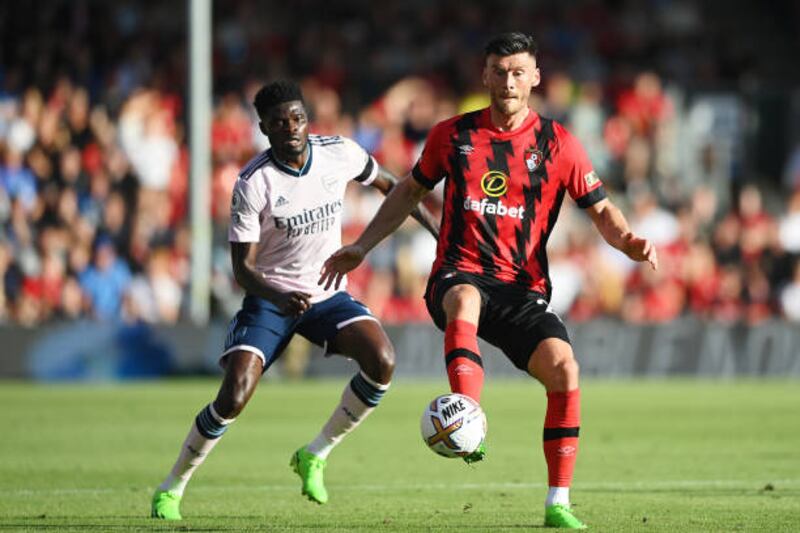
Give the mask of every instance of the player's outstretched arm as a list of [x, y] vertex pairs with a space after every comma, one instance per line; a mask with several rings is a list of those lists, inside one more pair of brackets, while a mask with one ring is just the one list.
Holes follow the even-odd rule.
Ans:
[[367, 227], [355, 243], [343, 247], [329, 257], [324, 264], [321, 270], [321, 274], [318, 284], [325, 285], [326, 291], [333, 283], [337, 290], [345, 274], [354, 269], [361, 263], [368, 252], [387, 236], [399, 227], [426, 194], [430, 191], [415, 180], [412, 176], [408, 175], [393, 188], [384, 201], [376, 214]]
[[274, 289], [267, 285], [264, 279], [264, 275], [254, 269], [257, 248], [256, 243], [244, 242], [231, 242], [231, 257], [234, 276], [238, 284], [248, 293], [265, 299], [276, 305], [283, 313], [294, 316], [299, 316], [310, 308], [310, 294], [296, 291], [285, 293]]
[[615, 248], [621, 251], [634, 261], [648, 261], [654, 270], [658, 268], [658, 261], [656, 249], [652, 242], [646, 239], [638, 237], [632, 233], [622, 212], [606, 198], [585, 209], [587, 210], [598, 230], [606, 241]]
[[[418, 204], [411, 212], [411, 216], [416, 220], [436, 238], [438, 239], [440, 224], [434, 215], [422, 204]], [[376, 178], [370, 185], [382, 192], [386, 196], [394, 188], [398, 181], [397, 177], [383, 167], [379, 167], [378, 173]]]

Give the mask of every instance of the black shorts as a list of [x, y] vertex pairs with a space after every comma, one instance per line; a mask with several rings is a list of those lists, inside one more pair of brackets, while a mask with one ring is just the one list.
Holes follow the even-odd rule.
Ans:
[[444, 332], [446, 324], [446, 318], [442, 304], [443, 298], [448, 289], [459, 284], [468, 284], [477, 288], [481, 296], [481, 308], [478, 329], [478, 336], [501, 350], [519, 370], [527, 371], [528, 363], [532, 353], [542, 340], [549, 338], [557, 338], [570, 343], [567, 331], [562, 321], [550, 308], [545, 296], [539, 293], [531, 291], [484, 276], [451, 270], [441, 269], [429, 278], [425, 298], [428, 310], [436, 326]]

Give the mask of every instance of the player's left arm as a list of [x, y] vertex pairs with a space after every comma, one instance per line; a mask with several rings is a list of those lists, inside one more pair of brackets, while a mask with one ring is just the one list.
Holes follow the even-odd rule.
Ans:
[[[438, 239], [440, 226], [439, 222], [433, 214], [420, 202], [411, 212], [411, 216], [416, 220], [436, 238]], [[394, 188], [398, 181], [397, 177], [387, 170], [379, 166], [377, 176], [369, 185], [379, 190], [385, 197]]]
[[629, 258], [635, 261], [648, 261], [654, 270], [658, 268], [658, 261], [656, 248], [650, 240], [634, 235], [630, 228], [626, 219], [620, 210], [607, 198], [603, 199], [585, 208], [601, 235], [610, 245], [626, 254]]
[[624, 215], [607, 197], [602, 182], [595, 171], [589, 157], [579, 141], [562, 126], [556, 122], [554, 129], [559, 140], [559, 162], [564, 170], [565, 184], [570, 195], [575, 200], [577, 205], [587, 211], [593, 222], [603, 237], [610, 245], [624, 253], [634, 261], [648, 261], [654, 269], [657, 269], [658, 261], [655, 247], [651, 241], [634, 235]]

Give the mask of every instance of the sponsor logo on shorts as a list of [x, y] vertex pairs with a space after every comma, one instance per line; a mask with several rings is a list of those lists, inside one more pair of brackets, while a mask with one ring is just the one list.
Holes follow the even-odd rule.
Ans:
[[540, 298], [536, 301], [537, 305], [541, 305], [546, 306], [545, 311], [554, 315], [560, 320], [558, 321], [562, 320], [560, 318], [550, 304], [545, 300]]

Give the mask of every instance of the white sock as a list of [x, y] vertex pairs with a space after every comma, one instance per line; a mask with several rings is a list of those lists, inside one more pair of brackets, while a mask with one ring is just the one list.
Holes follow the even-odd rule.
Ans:
[[306, 447], [307, 451], [325, 460], [335, 446], [339, 444], [344, 437], [355, 428], [374, 410], [389, 387], [389, 384], [381, 384], [374, 381], [361, 371], [351, 379], [343, 391], [340, 402], [337, 406], [317, 437]]
[[570, 503], [569, 498], [569, 487], [549, 487], [548, 493], [546, 499], [545, 505], [546, 507], [557, 504], [565, 505], [569, 507]]
[[225, 419], [219, 416], [214, 409], [212, 404], [208, 404], [197, 416], [182, 446], [178, 457], [169, 475], [159, 486], [159, 490], [169, 491], [181, 495], [194, 472], [204, 461], [206, 457], [218, 442], [228, 426], [235, 419]]

